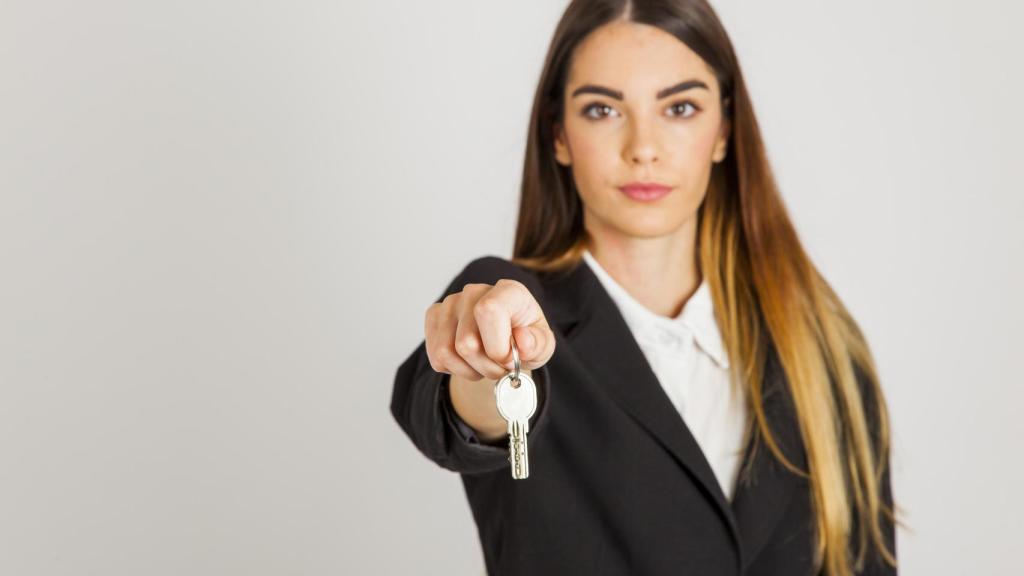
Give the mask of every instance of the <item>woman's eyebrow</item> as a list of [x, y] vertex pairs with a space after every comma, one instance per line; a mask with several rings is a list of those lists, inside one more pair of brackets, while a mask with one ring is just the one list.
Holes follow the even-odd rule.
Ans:
[[[661, 90], [657, 92], [656, 98], [661, 99], [683, 91], [695, 88], [701, 88], [709, 91], [707, 84], [700, 80], [694, 79], [690, 79]], [[576, 96], [588, 93], [604, 95], [620, 101], [624, 99], [624, 94], [620, 91], [598, 85], [588, 84], [580, 87], [573, 91], [571, 97], [575, 98]]]

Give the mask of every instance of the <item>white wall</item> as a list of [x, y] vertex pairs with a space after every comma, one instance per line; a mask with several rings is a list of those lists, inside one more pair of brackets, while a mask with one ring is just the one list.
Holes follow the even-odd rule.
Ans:
[[[484, 565], [459, 478], [418, 454], [387, 410], [394, 370], [421, 339], [423, 312], [463, 264], [479, 254], [510, 254], [529, 105], [547, 44], [565, 2], [259, 2], [34, 1], [0, 4], [0, 573], [21, 575], [334, 574], [480, 574]], [[1013, 565], [1024, 515], [1019, 441], [1024, 388], [1019, 369], [1024, 197], [1020, 167], [1024, 87], [1019, 71], [1024, 42], [1014, 28], [1024, 11], [1011, 2], [814, 1], [715, 2], [738, 49], [786, 200], [811, 253], [866, 330], [880, 367], [895, 425], [895, 492], [916, 532], [898, 534], [904, 574], [996, 574]]]

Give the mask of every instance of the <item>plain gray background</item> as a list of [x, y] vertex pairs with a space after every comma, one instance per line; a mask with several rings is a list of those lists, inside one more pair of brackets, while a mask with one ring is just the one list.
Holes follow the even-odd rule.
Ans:
[[[423, 338], [423, 313], [463, 265], [478, 255], [510, 256], [529, 107], [546, 48], [565, 1], [204, 2], [16, 1], [0, 6], [0, 573], [24, 575], [115, 575], [482, 574], [482, 555], [459, 477], [420, 456], [388, 410], [395, 368]], [[894, 490], [915, 532], [899, 532], [902, 574], [997, 574], [1016, 567], [1024, 520], [1020, 354], [1024, 317], [1022, 144], [1021, 9], [1016, 2], [840, 1], [715, 1], [737, 48], [786, 201], [811, 254], [865, 329], [879, 365], [894, 422]]]

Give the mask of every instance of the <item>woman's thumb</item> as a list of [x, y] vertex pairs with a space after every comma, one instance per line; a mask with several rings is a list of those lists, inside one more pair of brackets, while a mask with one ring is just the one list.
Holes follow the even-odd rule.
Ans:
[[536, 352], [536, 343], [537, 339], [533, 333], [533, 327], [524, 327], [516, 338], [516, 342], [519, 349], [520, 355], [529, 358]]
[[515, 328], [513, 332], [521, 361], [527, 361], [536, 362], [538, 358], [544, 351], [545, 337], [542, 332], [543, 327], [535, 325], [525, 326]]

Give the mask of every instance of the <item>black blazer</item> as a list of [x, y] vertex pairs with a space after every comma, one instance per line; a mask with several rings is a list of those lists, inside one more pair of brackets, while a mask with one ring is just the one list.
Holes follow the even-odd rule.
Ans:
[[[394, 418], [419, 450], [437, 465], [459, 473], [477, 526], [489, 576], [598, 575], [811, 575], [814, 529], [808, 481], [779, 465], [763, 442], [754, 455], [750, 481], [738, 483], [733, 500], [727, 500], [697, 442], [663, 390], [615, 304], [588, 266], [582, 262], [566, 275], [538, 274], [493, 255], [469, 262], [437, 301], [471, 283], [493, 283], [505, 277], [523, 282], [539, 302], [556, 337], [556, 350], [549, 363], [533, 372], [541, 397], [529, 430], [530, 477], [518, 481], [511, 477], [507, 445], [478, 444], [459, 433], [447, 388], [450, 376], [431, 369], [423, 341], [397, 369], [390, 408]], [[807, 462], [785, 376], [771, 345], [765, 363], [764, 410], [786, 456], [805, 470]], [[875, 554], [862, 574], [897, 574]], [[888, 466], [882, 482], [885, 502], [893, 505]], [[896, 550], [892, 523], [885, 525], [890, 550]], [[750, 460], [756, 434], [748, 444], [744, 463]]]

